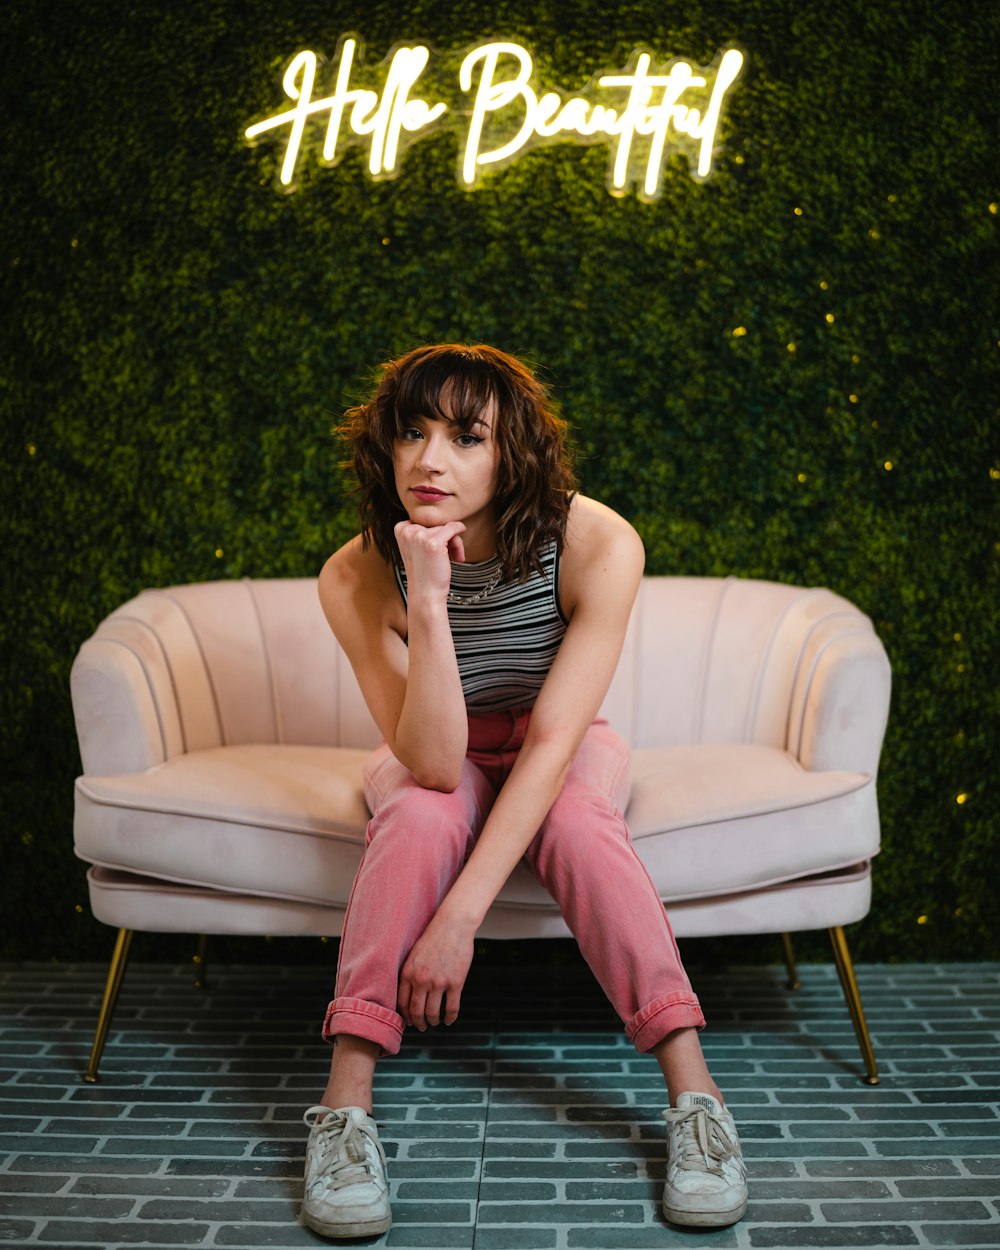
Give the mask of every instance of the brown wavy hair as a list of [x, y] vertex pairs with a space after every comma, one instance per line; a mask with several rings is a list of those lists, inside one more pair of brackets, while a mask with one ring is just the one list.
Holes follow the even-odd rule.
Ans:
[[[337, 430], [349, 455], [343, 466], [353, 472], [357, 482], [362, 540], [365, 548], [372, 542], [389, 563], [400, 560], [393, 527], [408, 516], [396, 492], [393, 455], [395, 441], [417, 417], [451, 420], [466, 433], [492, 400], [496, 408], [492, 434], [498, 450], [496, 489], [497, 550], [505, 581], [524, 580], [532, 569], [541, 569], [539, 554], [551, 540], [562, 550], [571, 499], [577, 488], [566, 422], [557, 414], [547, 388], [523, 362], [493, 346], [443, 343], [419, 347], [382, 366], [370, 400], [347, 410]], [[447, 388], [448, 413], [442, 408], [442, 392]]]

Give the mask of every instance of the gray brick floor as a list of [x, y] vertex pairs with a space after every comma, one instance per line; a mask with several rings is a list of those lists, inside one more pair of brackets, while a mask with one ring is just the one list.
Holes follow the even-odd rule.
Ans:
[[[662, 1089], [654, 1061], [635, 1055], [572, 947], [542, 942], [513, 949], [486, 943], [474, 966], [461, 1021], [450, 1029], [407, 1039], [402, 1055], [379, 1065], [376, 1113], [389, 1154], [395, 1224], [388, 1235], [365, 1245], [493, 1250], [643, 1250], [647, 1247], [999, 1247], [1000, 1235], [1000, 964], [860, 966], [858, 973], [884, 1082], [875, 1089], [859, 1082], [860, 1059], [832, 965], [804, 965], [798, 993], [788, 993], [780, 966], [691, 972], [710, 1020], [703, 1045], [736, 1116], [751, 1171], [750, 1212], [735, 1228], [700, 1233], [668, 1227], [657, 1212], [663, 1165]], [[0, 1033], [0, 1244], [57, 1247], [305, 1247], [326, 1244], [296, 1223], [304, 1141], [300, 1115], [322, 1088], [328, 1054], [316, 1031], [329, 986], [325, 967], [228, 966], [211, 969], [207, 989], [194, 990], [189, 968], [138, 962], [129, 969], [97, 1086], [80, 1083], [105, 976], [97, 964], [0, 966], [3, 1029]]]

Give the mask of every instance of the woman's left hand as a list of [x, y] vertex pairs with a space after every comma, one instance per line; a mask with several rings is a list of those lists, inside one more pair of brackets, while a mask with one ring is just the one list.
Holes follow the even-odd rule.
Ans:
[[397, 1008], [405, 1023], [423, 1032], [429, 1025], [452, 1024], [458, 1017], [461, 995], [473, 956], [475, 931], [448, 921], [439, 913], [431, 921], [408, 955], [401, 972], [398, 991]]

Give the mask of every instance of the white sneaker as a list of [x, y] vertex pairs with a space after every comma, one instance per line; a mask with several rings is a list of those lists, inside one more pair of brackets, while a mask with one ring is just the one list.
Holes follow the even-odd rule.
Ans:
[[334, 1110], [317, 1104], [303, 1114], [303, 1120], [311, 1129], [307, 1146], [305, 1168], [305, 1195], [302, 1207], [302, 1222], [316, 1233], [333, 1238], [346, 1238], [372, 1236], [386, 1232], [391, 1225], [385, 1157], [374, 1120], [360, 1107], [347, 1107]]
[[747, 1209], [746, 1169], [742, 1158], [739, 1140], [732, 1116], [716, 1099], [708, 1094], [686, 1092], [678, 1095], [677, 1104], [661, 1113], [668, 1126], [667, 1175], [663, 1198], [663, 1211], [666, 1219], [676, 1224], [700, 1226], [724, 1226], [737, 1222]]

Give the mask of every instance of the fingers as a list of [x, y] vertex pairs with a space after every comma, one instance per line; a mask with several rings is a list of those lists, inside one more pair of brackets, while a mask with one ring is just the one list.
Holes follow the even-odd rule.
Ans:
[[459, 1014], [461, 994], [461, 988], [454, 987], [447, 993], [446, 1008], [444, 1015], [444, 1025], [452, 1025], [457, 1019]]
[[451, 1025], [459, 1016], [460, 990], [453, 987], [448, 989], [430, 988], [425, 989], [415, 985], [404, 972], [400, 980], [397, 1003], [397, 1008], [406, 1025], [422, 1032], [431, 1026], [442, 1024]]
[[398, 542], [409, 543], [423, 542], [433, 547], [447, 548], [453, 538], [463, 533], [466, 527], [463, 521], [451, 521], [438, 525], [424, 525], [407, 519], [399, 522], [393, 527]]
[[462, 521], [451, 521], [438, 526], [425, 526], [409, 521], [401, 521], [393, 528], [406, 571], [409, 590], [428, 594], [435, 598], [447, 595], [451, 579], [451, 561], [464, 562], [464, 544], [460, 536], [466, 528]]
[[451, 560], [457, 563], [461, 563], [465, 561], [464, 543], [460, 535], [455, 535], [448, 541], [448, 553]]
[[441, 1009], [444, 996], [441, 991], [432, 991], [426, 998], [424, 1002], [423, 1017], [424, 1027], [431, 1026], [438, 1026], [441, 1022]]
[[[435, 1026], [441, 1023], [442, 1017], [441, 1007], [445, 997], [442, 991], [432, 991], [426, 994], [411, 990], [404, 1004], [401, 997], [397, 1007], [406, 1025], [422, 1032], [430, 1026]], [[455, 1015], [451, 1020], [445, 1019], [446, 1024], [453, 1022]]]
[[454, 1023], [458, 1016], [461, 996], [473, 955], [473, 933], [438, 923], [435, 919], [418, 941], [402, 965], [397, 992], [397, 1008], [405, 1023], [422, 1031], [433, 1025]]
[[410, 1000], [412, 996], [412, 989], [404, 971], [401, 975], [397, 992], [397, 1010], [407, 1027], [412, 1027], [412, 1018], [410, 1008]]

